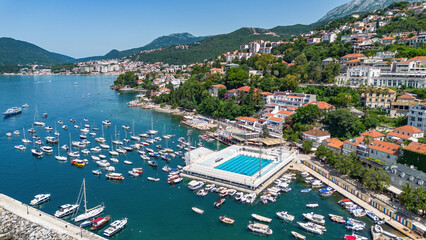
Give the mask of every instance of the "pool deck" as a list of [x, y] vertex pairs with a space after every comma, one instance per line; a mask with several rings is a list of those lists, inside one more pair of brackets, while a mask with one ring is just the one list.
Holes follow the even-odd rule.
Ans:
[[80, 239], [101, 240], [105, 240], [107, 239], [100, 236], [63, 220], [55, 217], [32, 207], [28, 205], [14, 199], [3, 194], [0, 194], [0, 206], [12, 213], [18, 216], [31, 222], [39, 225], [45, 228], [56, 232], [60, 234], [64, 234], [68, 236], [73, 239]]

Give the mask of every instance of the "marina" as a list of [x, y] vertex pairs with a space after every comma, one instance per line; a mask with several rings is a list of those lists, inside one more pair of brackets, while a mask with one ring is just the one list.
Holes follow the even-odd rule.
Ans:
[[[248, 224], [254, 213], [267, 218], [273, 219], [268, 225], [272, 232], [270, 239], [293, 239], [292, 230], [310, 239], [339, 239], [346, 234], [352, 234], [343, 225], [324, 217], [327, 231], [320, 235], [309, 233], [300, 228], [296, 223], [303, 221], [303, 213], [307, 213], [306, 204], [318, 203], [315, 213], [326, 217], [331, 213], [345, 218], [354, 217], [337, 203], [343, 197], [336, 193], [328, 197], [322, 197], [317, 188], [305, 193], [299, 191], [312, 187], [298, 176], [287, 185], [281, 182], [282, 189], [288, 189], [274, 197], [275, 201], [262, 204], [259, 197], [267, 190], [271, 197], [277, 193], [271, 186], [288, 169], [293, 155], [289, 152], [276, 150], [265, 150], [260, 153], [259, 149], [235, 146], [219, 152], [224, 154], [223, 159], [216, 162], [214, 157], [217, 146], [215, 142], [205, 143], [204, 159], [197, 161], [191, 157], [201, 156], [201, 150], [195, 149], [191, 151], [183, 150], [178, 147], [180, 137], [184, 137], [193, 146], [197, 146], [199, 132], [195, 130], [188, 134], [189, 128], [180, 124], [180, 117], [152, 111], [126, 107], [126, 103], [135, 97], [132, 93], [118, 95], [107, 88], [113, 77], [57, 76], [38, 77], [38, 81], [26, 76], [13, 76], [13, 81], [1, 76], [0, 83], [10, 88], [17, 87], [39, 88], [40, 92], [29, 91], [24, 99], [17, 99], [7, 105], [18, 105], [22, 102], [37, 102], [38, 109], [50, 115], [42, 120], [48, 125], [52, 126], [60, 120], [69, 124], [69, 119], [74, 118], [77, 125], [84, 122], [84, 118], [100, 127], [107, 117], [112, 127], [103, 127], [107, 146], [111, 146], [116, 126], [122, 140], [126, 130], [119, 126], [135, 124], [136, 133], [145, 133], [151, 129], [159, 132], [145, 139], [156, 142], [150, 146], [153, 155], [161, 150], [155, 147], [160, 144], [163, 149], [170, 148], [174, 152], [183, 151], [186, 159], [191, 165], [182, 168], [185, 174], [189, 175], [196, 170], [207, 170], [228, 181], [215, 187], [224, 187], [237, 191], [226, 191], [222, 205], [216, 209], [213, 205], [218, 199], [220, 193], [209, 192], [203, 197], [197, 195], [198, 190], [205, 189], [212, 182], [200, 179], [196, 181], [204, 184], [194, 184], [194, 192], [187, 189], [191, 179], [181, 179], [179, 184], [168, 184], [169, 175], [181, 166], [186, 166], [184, 159], [177, 155], [166, 160], [159, 157], [149, 156], [147, 148], [141, 147], [138, 151], [145, 151], [151, 162], [155, 161], [157, 168], [153, 167], [135, 151], [116, 156], [117, 162], [109, 162], [115, 168], [115, 173], [109, 173], [99, 166], [91, 157], [104, 155], [106, 161], [110, 161], [108, 150], [103, 150], [90, 156], [80, 156], [85, 164], [81, 167], [72, 167], [70, 161], [57, 161], [55, 158], [62, 149], [53, 146], [53, 154], [35, 158], [31, 153], [32, 144], [24, 151], [15, 151], [13, 146], [21, 144], [21, 137], [7, 137], [4, 133], [23, 128], [28, 129], [32, 128], [35, 103], [31, 105], [25, 113], [4, 119], [0, 127], [2, 143], [1, 148], [5, 153], [2, 159], [13, 159], [13, 161], [0, 161], [0, 172], [5, 178], [14, 181], [14, 185], [2, 184], [2, 192], [25, 203], [29, 203], [37, 194], [50, 192], [50, 201], [40, 205], [39, 210], [53, 215], [59, 206], [75, 201], [83, 179], [85, 177], [91, 206], [95, 206], [97, 201], [93, 201], [92, 195], [105, 203], [104, 216], [111, 216], [109, 223], [127, 218], [125, 226], [114, 235], [114, 239], [168, 239], [164, 232], [164, 225], [167, 221], [167, 227], [177, 239], [194, 239], [194, 237], [206, 239], [232, 239], [237, 238], [256, 239], [260, 236], [249, 231]], [[72, 145], [72, 141], [79, 141], [80, 129], [71, 127], [67, 130], [58, 128], [61, 144]], [[359, 218], [368, 225], [359, 235], [371, 237], [369, 229], [375, 222], [367, 216]], [[275, 213], [287, 210], [295, 218], [293, 222], [285, 223]], [[232, 160], [243, 156], [249, 156], [248, 161], [253, 160], [247, 169], [243, 169], [241, 160]], [[130, 177], [127, 173], [135, 168], [143, 168], [142, 177]], [[39, 127], [34, 127], [37, 135], [43, 139], [52, 134]], [[218, 220], [220, 216], [227, 216], [235, 221], [233, 227]], [[89, 149], [98, 146], [93, 136], [87, 135], [87, 140], [93, 142], [85, 148]], [[252, 204], [236, 200], [237, 196], [241, 198], [248, 197]], [[195, 206], [203, 211], [202, 215], [194, 213], [191, 208]], [[0, 98], [14, 98], [3, 91]], [[72, 216], [62, 219], [72, 225]], [[261, 229], [265, 226], [255, 224], [252, 229]], [[106, 179], [107, 174], [112, 178], [122, 179], [119, 181]], [[176, 135], [167, 139], [161, 136], [168, 134]], [[171, 167], [168, 172], [161, 170], [166, 166]], [[87, 92], [99, 93], [87, 97]], [[102, 235], [106, 226], [96, 234]], [[215, 168], [230, 161], [228, 165], [224, 165], [219, 169]], [[82, 207], [77, 214], [86, 212]], [[65, 89], [56, 93], [53, 89]], [[69, 151], [78, 151], [71, 146]], [[244, 195], [237, 194], [244, 189]], [[124, 161], [133, 162], [128, 166]], [[151, 127], [151, 118], [155, 119]], [[247, 193], [257, 193], [253, 196]], [[86, 99], [80, 98], [84, 94]]]

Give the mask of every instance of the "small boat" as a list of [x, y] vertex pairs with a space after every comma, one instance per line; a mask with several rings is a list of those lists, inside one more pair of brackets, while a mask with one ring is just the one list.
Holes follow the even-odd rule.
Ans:
[[341, 223], [346, 223], [346, 219], [345, 221], [344, 217], [332, 214], [329, 214], [330, 219], [334, 222]]
[[115, 167], [113, 166], [107, 166], [109, 167], [105, 167], [105, 171], [110, 172], [115, 172]]
[[281, 212], [277, 212], [276, 215], [281, 219], [287, 222], [291, 222], [296, 218], [292, 215], [288, 214], [288, 212], [287, 211], [283, 211]]
[[102, 171], [99, 169], [95, 170], [92, 170], [92, 173], [96, 175], [102, 175]]
[[305, 236], [301, 234], [294, 231], [291, 231], [292, 235], [297, 239], [304, 240], [307, 238]]
[[82, 228], [92, 225], [92, 220], [87, 220], [83, 222], [78, 226]]
[[156, 182], [160, 181], [160, 178], [147, 177], [148, 180]]
[[235, 220], [231, 218], [224, 216], [220, 216], [219, 219], [221, 222], [228, 224], [234, 224], [235, 222]]
[[307, 193], [311, 191], [313, 189], [310, 188], [306, 188], [308, 189], [303, 189], [302, 188], [301, 193]]
[[43, 113], [42, 116], [42, 118], [47, 118], [48, 116], [48, 114], [47, 113]]
[[56, 122], [60, 125], [63, 125], [63, 121], [59, 120]]
[[103, 233], [104, 236], [110, 237], [114, 235], [120, 231], [126, 226], [127, 222], [127, 218], [125, 218], [121, 220], [117, 220], [112, 223], [111, 224]]
[[12, 137], [12, 133], [8, 132], [6, 134], [7, 137]]
[[81, 149], [81, 153], [85, 155], [89, 155], [90, 153], [91, 152], [87, 149], [83, 149], [82, 151]]
[[77, 204], [63, 204], [65, 205], [61, 205], [57, 211], [55, 212], [54, 216], [58, 218], [64, 217], [69, 215], [73, 213], [78, 209], [79, 205]]
[[106, 176], [107, 179], [112, 180], [123, 180], [124, 178], [125, 177], [121, 175], [123, 174], [118, 173], [110, 172], [112, 173], [107, 173]]
[[253, 214], [251, 215], [253, 219], [264, 222], [269, 223], [273, 220], [270, 218], [264, 217], [260, 215], [256, 214]]
[[25, 151], [26, 149], [27, 148], [23, 145], [18, 145], [13, 147], [18, 150]]
[[143, 168], [134, 168], [131, 170], [137, 173], [140, 174], [144, 173], [143, 172]]
[[206, 196], [208, 193], [208, 191], [204, 189], [201, 189], [197, 192], [197, 196]]
[[120, 161], [116, 158], [110, 158], [110, 161], [114, 163], [118, 163]]
[[273, 234], [272, 228], [271, 230], [268, 225], [258, 223], [254, 222], [255, 223], [249, 222], [248, 229], [253, 232], [265, 235], [269, 235]]
[[67, 130], [68, 129], [67, 125], [63, 125], [62, 128], [62, 129]]
[[38, 149], [34, 149], [36, 148], [32, 149], [31, 150], [32, 154], [37, 157], [42, 157], [43, 155], [43, 151], [42, 151]]
[[310, 212], [312, 213], [303, 213], [304, 218], [312, 222], [323, 225], [325, 224], [324, 216]]
[[111, 122], [108, 120], [103, 120], [102, 123], [103, 125], [109, 127], [107, 126], [111, 126]]
[[150, 166], [157, 167], [158, 165], [157, 161], [153, 160], [152, 161], [148, 161], [148, 163]]
[[363, 236], [352, 233], [352, 235], [345, 235], [343, 239], [348, 240], [368, 240], [368, 238]]
[[311, 204], [306, 204], [306, 207], [309, 208], [315, 208], [319, 207], [319, 204], [315, 203]]
[[219, 206], [223, 205], [223, 203], [224, 203], [226, 199], [223, 198], [218, 200], [214, 203], [215, 208], [216, 207], [221, 207]]
[[102, 159], [106, 159], [106, 156], [102, 154], [99, 154], [99, 158]]
[[301, 222], [297, 222], [297, 224], [303, 228], [305, 230], [309, 232], [310, 232], [321, 235], [323, 234], [323, 231], [316, 226], [317, 225], [311, 222], [307, 222], [305, 223]]
[[192, 210], [197, 213], [199, 214], [203, 214], [204, 212], [205, 211], [196, 207], [192, 207]]
[[22, 109], [18, 107], [13, 107], [6, 110], [6, 111], [2, 113], [5, 117], [6, 117], [19, 114], [22, 113]]
[[52, 194], [38, 194], [37, 196], [36, 194], [33, 200], [31, 200], [30, 205], [32, 206], [36, 206], [41, 204], [49, 200], [51, 195]]
[[126, 160], [122, 162], [125, 164], [130, 165], [134, 164], [130, 161]]
[[23, 103], [22, 108], [28, 108], [29, 105], [28, 104], [24, 104]]
[[83, 160], [77, 159], [73, 159], [72, 161], [71, 159], [71, 164], [77, 167], [84, 167], [86, 164], [87, 163]]
[[64, 151], [68, 151], [69, 149], [68, 145], [64, 145], [60, 147], [62, 148], [61, 149]]
[[129, 173], [129, 175], [136, 177], [138, 177], [140, 174], [132, 170], [127, 172]]
[[95, 147], [90, 149], [91, 152], [97, 153], [101, 152], [102, 149], [98, 146]]
[[196, 190], [202, 187], [203, 187], [204, 183], [204, 182], [193, 180], [189, 182], [188, 185], [189, 190], [192, 190], [190, 191]]
[[104, 217], [99, 217], [93, 220], [92, 223], [92, 227], [89, 229], [93, 231], [101, 228], [107, 224], [111, 217], [110, 216], [109, 214], [108, 216]]

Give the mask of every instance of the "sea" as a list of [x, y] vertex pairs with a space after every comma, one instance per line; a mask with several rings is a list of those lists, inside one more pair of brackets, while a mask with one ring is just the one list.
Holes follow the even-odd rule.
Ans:
[[[167, 180], [167, 173], [160, 168], [167, 164], [171, 167], [184, 166], [184, 161], [179, 157], [174, 158], [168, 163], [160, 159], [158, 168], [153, 168], [134, 151], [118, 157], [119, 163], [111, 164], [126, 177], [122, 182], [106, 181], [105, 172], [100, 176], [93, 175], [91, 171], [99, 168], [87, 155], [89, 164], [82, 168], [73, 167], [70, 162], [57, 162], [54, 157], [59, 152], [56, 145], [52, 155], [39, 158], [33, 157], [30, 151], [34, 144], [28, 144], [26, 151], [15, 150], [13, 146], [21, 144], [24, 130], [26, 138], [31, 138], [27, 130], [34, 127], [38, 136], [42, 138], [53, 134], [56, 129], [60, 133], [59, 145], [70, 144], [70, 140], [79, 141], [80, 130], [73, 125], [83, 126], [90, 123], [91, 127], [102, 128], [102, 120], [109, 119], [113, 125], [104, 129], [104, 136], [110, 145], [112, 139], [130, 137], [122, 127], [124, 125], [135, 126], [130, 131], [143, 134], [153, 126], [160, 136], [167, 134], [176, 134], [167, 143], [163, 140], [157, 144], [177, 150], [178, 137], [186, 137], [193, 145], [199, 142], [200, 131], [191, 129], [180, 123], [181, 116], [151, 110], [128, 107], [127, 103], [135, 98], [137, 93], [118, 92], [109, 89], [116, 77], [111, 76], [57, 75], [45, 76], [9, 76], [1, 75], [0, 80], [0, 108], [2, 112], [11, 107], [28, 104], [21, 114], [0, 119], [0, 192], [28, 204], [36, 194], [51, 193], [51, 200], [38, 208], [52, 216], [59, 206], [63, 204], [76, 202], [83, 180], [86, 180], [87, 204], [89, 208], [104, 202], [106, 209], [104, 215], [111, 215], [112, 220], [128, 217], [128, 226], [112, 239], [154, 239], [158, 240], [221, 239], [263, 239], [264, 237], [248, 231], [247, 227], [253, 213], [273, 219], [270, 226], [274, 233], [267, 239], [294, 239], [290, 231], [296, 231], [304, 235], [309, 239], [340, 239], [346, 234], [352, 234], [341, 224], [331, 222], [328, 217], [329, 213], [348, 217], [352, 216], [336, 203], [344, 197], [337, 194], [329, 198], [320, 197], [316, 190], [302, 194], [300, 190], [308, 187], [300, 178], [290, 185], [292, 191], [282, 194], [275, 203], [263, 204], [258, 200], [252, 205], [238, 203], [229, 197], [219, 209], [212, 206], [219, 196], [211, 193], [204, 197], [200, 197], [187, 189], [188, 178], [178, 185], [168, 185]], [[303, 221], [302, 213], [313, 212], [325, 216], [327, 231], [321, 236], [306, 232], [297, 225], [296, 221]], [[297, 218], [291, 223], [284, 223], [275, 216], [277, 211], [287, 211]], [[364, 231], [357, 233], [371, 239], [370, 226], [374, 223], [368, 217], [362, 217], [368, 226]], [[54, 129], [50, 134], [42, 128], [33, 126], [34, 120], [41, 120]], [[131, 177], [127, 172], [135, 167], [143, 167], [143, 174], [138, 177]], [[223, 224], [218, 218], [225, 215], [236, 220], [234, 225]], [[318, 203], [320, 208], [312, 209], [304, 208], [307, 203]], [[204, 215], [199, 215], [191, 210], [194, 206], [205, 210]], [[20, 136], [7, 137], [5, 133], [20, 130]], [[203, 143], [207, 148], [216, 149], [217, 143]], [[61, 119], [69, 130], [64, 130], [56, 123]], [[92, 136], [87, 139], [92, 142], [89, 148], [98, 145]], [[161, 178], [159, 182], [148, 181], [147, 177]], [[123, 164], [125, 160], [133, 161], [133, 165]], [[48, 118], [42, 118], [42, 113], [48, 113]], [[102, 235], [104, 228], [95, 233]], [[97, 137], [102, 135], [102, 131], [97, 131]], [[77, 123], [70, 123], [71, 118], [75, 119]], [[65, 157], [66, 152], [59, 150]], [[71, 222], [71, 218], [64, 219]]]

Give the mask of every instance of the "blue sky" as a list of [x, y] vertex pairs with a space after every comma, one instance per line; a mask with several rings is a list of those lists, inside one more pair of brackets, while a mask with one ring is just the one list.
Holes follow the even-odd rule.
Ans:
[[48, 50], [77, 58], [98, 55], [104, 55], [112, 49], [122, 50], [142, 46], [148, 43], [157, 37], [173, 33], [188, 32], [196, 36], [212, 35], [231, 32], [239, 28], [247, 26], [254, 27], [271, 28], [278, 25], [309, 24], [318, 20], [328, 11], [337, 6], [345, 3], [350, 0], [270, 0], [266, 1], [252, 0], [222, 0], [206, 1], [184, 0], [180, 1], [172, 0], [67, 0], [0, 0], [0, 37], [11, 37], [16, 39], [30, 42]]

